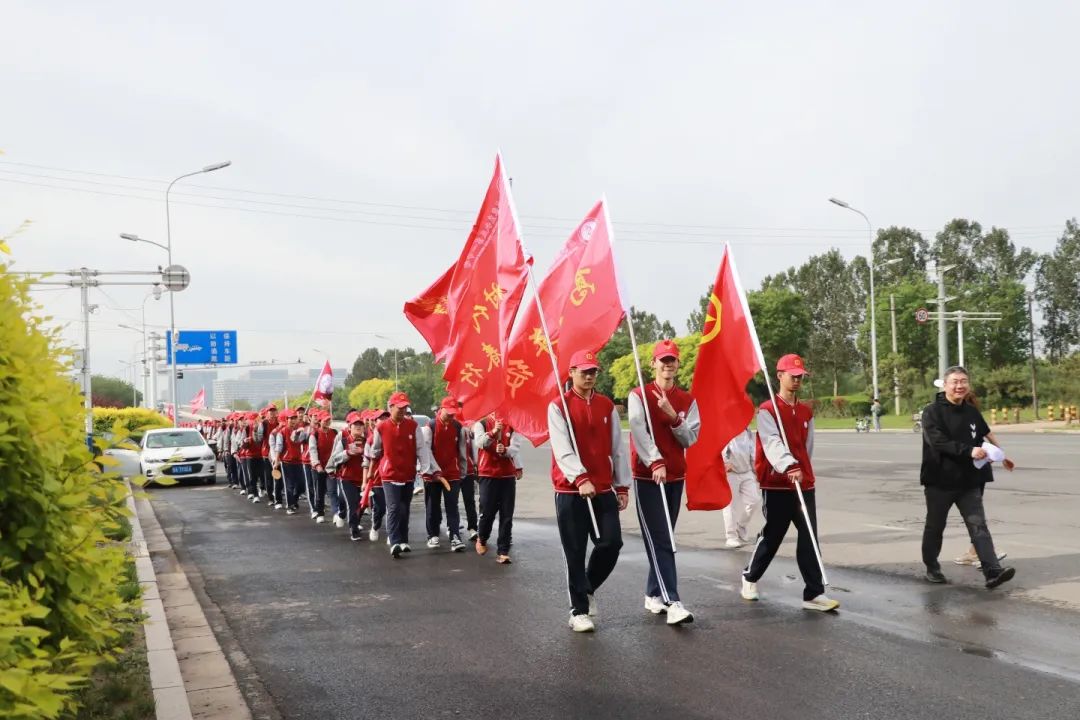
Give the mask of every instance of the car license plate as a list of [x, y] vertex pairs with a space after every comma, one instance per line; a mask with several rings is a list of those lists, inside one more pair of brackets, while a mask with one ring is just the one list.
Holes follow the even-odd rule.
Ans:
[[191, 465], [173, 465], [171, 468], [171, 473], [174, 475], [186, 474], [190, 474], [193, 470]]

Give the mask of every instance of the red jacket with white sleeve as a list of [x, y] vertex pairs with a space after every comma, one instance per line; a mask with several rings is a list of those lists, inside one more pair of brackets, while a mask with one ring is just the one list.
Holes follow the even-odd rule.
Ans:
[[794, 484], [786, 474], [796, 468], [801, 469], [803, 478], [801, 486], [804, 491], [814, 490], [815, 479], [811, 462], [813, 450], [813, 411], [808, 404], [798, 402], [788, 403], [778, 395], [774, 398], [788, 443], [784, 445], [777, 423], [777, 418], [772, 401], [765, 401], [759, 407], [757, 414], [757, 436], [754, 465], [760, 488], [768, 490], [794, 490]]
[[[700, 418], [696, 402], [689, 392], [673, 386], [665, 394], [677, 415], [673, 420], [659, 408], [655, 394], [661, 391], [655, 382], [646, 386], [648, 409], [648, 419], [642, 402], [641, 387], [634, 388], [628, 397], [628, 412], [630, 428], [630, 444], [632, 477], [652, 482], [652, 472], [660, 467], [665, 467], [667, 481], [679, 481], [685, 478], [686, 468], [685, 451], [697, 441], [700, 428]], [[651, 429], [647, 421], [651, 419]]]
[[564, 395], [570, 416], [576, 450], [564, 415], [562, 402], [557, 400], [550, 403], [548, 410], [548, 424], [552, 456], [552, 480], [556, 493], [578, 493], [578, 488], [586, 481], [592, 482], [598, 494], [614, 491], [623, 495], [629, 491], [630, 475], [622, 440], [622, 431], [618, 413], [610, 399], [594, 392], [588, 399], [571, 389]]

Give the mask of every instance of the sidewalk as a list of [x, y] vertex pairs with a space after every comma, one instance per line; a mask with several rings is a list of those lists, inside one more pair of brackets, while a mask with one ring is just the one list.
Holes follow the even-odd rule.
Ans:
[[136, 512], [133, 521], [133, 539], [140, 582], [143, 588], [144, 608], [149, 616], [145, 626], [149, 664], [158, 720], [250, 720], [251, 716], [234, 676], [196, 597], [147, 499], [129, 497], [129, 506]]

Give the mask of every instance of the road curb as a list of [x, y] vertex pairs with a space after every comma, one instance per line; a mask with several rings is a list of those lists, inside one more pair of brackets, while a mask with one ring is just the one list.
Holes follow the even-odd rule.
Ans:
[[148, 618], [145, 627], [152, 688], [154, 693], [157, 720], [250, 720], [252, 716], [233, 673], [183, 569], [179, 563], [148, 499], [129, 495], [128, 504], [133, 513], [132, 545]]
[[143, 609], [148, 617], [143, 624], [151, 685], [155, 703], [155, 715], [158, 720], [194, 720], [192, 715], [172, 637], [169, 627], [156, 575], [137, 509], [133, 490], [128, 482], [127, 506], [131, 513], [131, 525], [132, 529], [131, 550], [135, 560], [138, 581], [142, 590]]

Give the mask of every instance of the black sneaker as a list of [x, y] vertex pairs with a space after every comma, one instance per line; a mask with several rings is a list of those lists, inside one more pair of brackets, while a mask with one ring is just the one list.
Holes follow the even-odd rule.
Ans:
[[350, 532], [350, 539], [355, 542], [363, 540], [363, 534], [360, 528], [353, 528]]
[[987, 577], [985, 585], [987, 589], [993, 589], [1012, 579], [1015, 575], [1015, 569], [1011, 567], [1004, 567], [995, 573]]
[[946, 577], [939, 568], [938, 570], [926, 570], [925, 578], [928, 582], [936, 584], [944, 584], [948, 582]]

